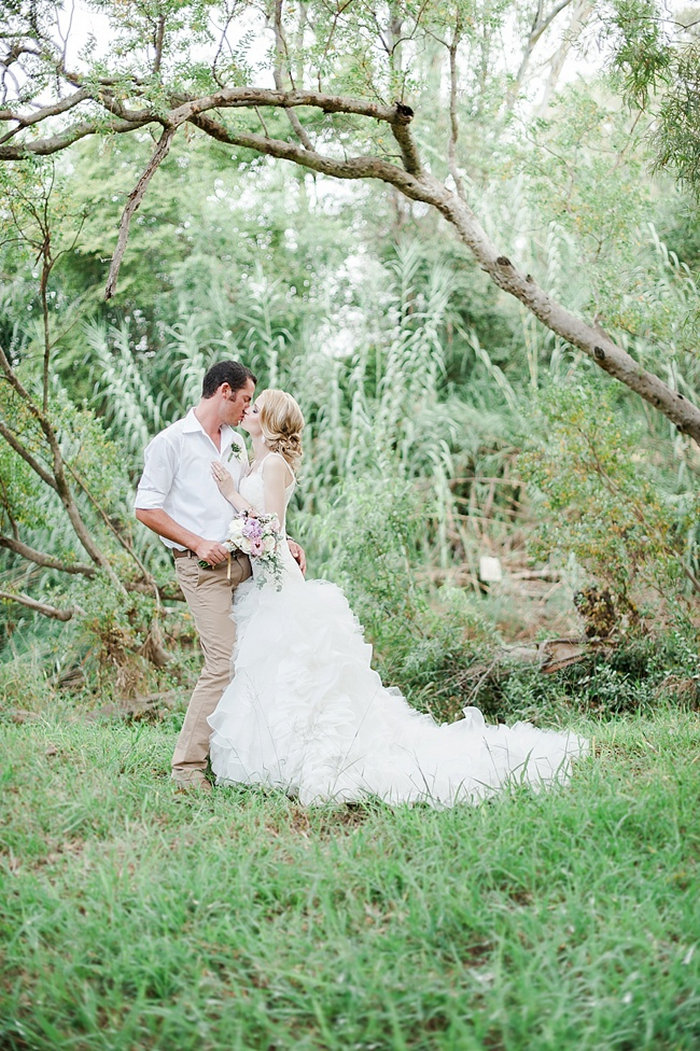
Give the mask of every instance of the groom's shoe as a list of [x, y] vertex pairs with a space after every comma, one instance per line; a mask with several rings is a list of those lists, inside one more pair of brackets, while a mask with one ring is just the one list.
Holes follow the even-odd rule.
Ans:
[[196, 771], [186, 777], [173, 775], [176, 792], [192, 792], [206, 794], [211, 794], [213, 790], [211, 783], [201, 771]]

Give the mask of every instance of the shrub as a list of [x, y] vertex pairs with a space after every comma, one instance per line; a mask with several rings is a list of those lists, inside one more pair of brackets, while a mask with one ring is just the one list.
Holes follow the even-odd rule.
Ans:
[[619, 393], [594, 381], [568, 389], [548, 390], [538, 402], [536, 438], [530, 438], [518, 463], [524, 478], [531, 486], [540, 515], [530, 552], [538, 559], [564, 562], [572, 554], [602, 592], [607, 591], [617, 616], [618, 632], [644, 632], [651, 617], [673, 623], [688, 613], [699, 586], [695, 565], [698, 544], [697, 525], [700, 512], [700, 495], [692, 490], [676, 493], [665, 490], [656, 475], [652, 449], [642, 443], [640, 426], [629, 424], [614, 404]]

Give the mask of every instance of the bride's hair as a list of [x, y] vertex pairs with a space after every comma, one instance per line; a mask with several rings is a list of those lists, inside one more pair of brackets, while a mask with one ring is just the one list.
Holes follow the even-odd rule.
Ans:
[[295, 399], [289, 394], [279, 389], [266, 389], [257, 399], [260, 403], [260, 420], [263, 436], [270, 451], [280, 453], [294, 471], [302, 457], [301, 433], [304, 426], [304, 417]]

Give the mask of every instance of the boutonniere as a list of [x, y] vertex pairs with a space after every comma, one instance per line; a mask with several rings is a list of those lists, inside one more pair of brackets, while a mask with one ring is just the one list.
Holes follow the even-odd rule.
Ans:
[[238, 461], [242, 461], [243, 452], [243, 448], [234, 441], [231, 446], [228, 454], [227, 461], [229, 462], [234, 459]]

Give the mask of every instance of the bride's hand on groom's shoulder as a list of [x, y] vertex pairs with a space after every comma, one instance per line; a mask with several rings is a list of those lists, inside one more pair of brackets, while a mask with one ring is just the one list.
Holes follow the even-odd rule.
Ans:
[[290, 551], [293, 557], [300, 567], [302, 574], [306, 575], [306, 559], [304, 551], [300, 545], [288, 537], [287, 542]]

